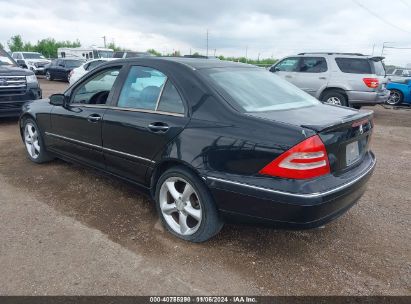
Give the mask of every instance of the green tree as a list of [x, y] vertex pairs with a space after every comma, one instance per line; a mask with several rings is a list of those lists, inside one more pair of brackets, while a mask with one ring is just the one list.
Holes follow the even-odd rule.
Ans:
[[127, 50], [121, 47], [116, 45], [114, 41], [110, 42], [109, 45], [108, 43], [106, 47], [110, 49], [113, 49], [115, 51], [123, 51]]
[[148, 49], [147, 52], [155, 56], [162, 56], [162, 54], [154, 49]]
[[24, 46], [24, 44], [21, 36], [19, 35], [15, 35], [14, 37], [13, 35], [7, 43], [9, 48], [11, 52], [22, 51]]

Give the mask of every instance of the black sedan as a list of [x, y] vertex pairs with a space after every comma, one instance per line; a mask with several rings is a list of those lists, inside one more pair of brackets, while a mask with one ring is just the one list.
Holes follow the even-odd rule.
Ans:
[[45, 71], [46, 79], [49, 80], [63, 80], [68, 81], [70, 72], [75, 68], [80, 67], [84, 62], [83, 60], [73, 59], [66, 59], [60, 58], [62, 59], [57, 59], [52, 61], [50, 64], [45, 67]]
[[263, 69], [250, 65], [207, 59], [167, 58], [138, 58], [113, 61], [99, 66], [61, 94], [52, 95], [50, 99], [30, 102], [25, 105], [20, 120], [21, 134], [30, 159], [38, 164], [49, 161], [56, 157], [90, 166], [133, 183], [153, 197], [160, 217], [166, 228], [177, 237], [194, 242], [205, 241], [217, 233], [225, 220], [230, 218], [289, 227], [308, 228], [322, 225], [344, 213], [362, 196], [375, 165], [375, 155], [368, 149], [373, 127], [372, 112], [363, 112], [343, 107], [323, 104], [294, 86]]

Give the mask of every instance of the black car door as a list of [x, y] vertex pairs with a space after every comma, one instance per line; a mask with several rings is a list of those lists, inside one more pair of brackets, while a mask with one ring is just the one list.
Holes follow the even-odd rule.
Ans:
[[145, 177], [147, 168], [155, 165], [154, 155], [162, 151], [166, 144], [179, 134], [189, 121], [182, 98], [173, 82], [163, 73], [153, 68], [140, 66], [131, 66], [123, 83], [116, 95], [117, 102], [110, 107], [104, 115], [102, 128], [103, 144], [103, 149], [106, 162], [107, 170], [142, 184], [147, 184]]
[[64, 106], [56, 106], [52, 109], [51, 116], [51, 131], [47, 135], [52, 138], [52, 143], [50, 149], [54, 151], [76, 160], [93, 166], [99, 168], [105, 168], [102, 150], [102, 144], [101, 127], [103, 116], [107, 109], [106, 104], [107, 100], [110, 100], [113, 87], [118, 76], [122, 66], [112, 66], [110, 67], [96, 71], [67, 92], [69, 102]]

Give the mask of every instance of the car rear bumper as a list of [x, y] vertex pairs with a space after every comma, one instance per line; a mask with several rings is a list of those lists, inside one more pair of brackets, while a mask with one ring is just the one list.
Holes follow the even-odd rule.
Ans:
[[390, 91], [388, 90], [382, 90], [384, 91], [375, 92], [353, 91], [347, 91], [348, 101], [349, 99], [350, 104], [372, 105], [385, 103], [388, 99], [390, 95]]
[[0, 117], [10, 117], [19, 116], [21, 112], [23, 104], [28, 101], [32, 100], [41, 99], [42, 97], [42, 92], [40, 88], [30, 88], [24, 94], [6, 95], [0, 95]]
[[[370, 152], [361, 164], [347, 172], [338, 176], [330, 174], [317, 180], [291, 181], [266, 177], [251, 177], [244, 180], [224, 177], [210, 176], [206, 178], [210, 189], [220, 211], [227, 216], [240, 218], [247, 221], [283, 225], [287, 227], [308, 228], [319, 226], [341, 215], [357, 202], [366, 189], [366, 184], [374, 169], [376, 162], [375, 156]], [[285, 188], [297, 190], [292, 192]]]

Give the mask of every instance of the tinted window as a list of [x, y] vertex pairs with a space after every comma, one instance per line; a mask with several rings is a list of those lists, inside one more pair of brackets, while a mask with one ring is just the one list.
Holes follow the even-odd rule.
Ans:
[[302, 57], [300, 63], [299, 72], [313, 73], [317, 73], [326, 72], [327, 70], [327, 63], [324, 57]]
[[86, 81], [76, 88], [72, 98], [72, 103], [91, 104], [103, 104], [105, 103], [110, 92], [119, 73], [120, 68], [113, 68], [100, 73], [99, 73]]
[[245, 112], [255, 112], [275, 110], [281, 110], [297, 108], [320, 103], [315, 98], [304, 92], [288, 82], [282, 79], [274, 74], [262, 69], [240, 68], [215, 68], [200, 70], [208, 79], [209, 78], [216, 88], [224, 96], [226, 100], [234, 102], [234, 106], [240, 107]]
[[275, 70], [280, 71], [282, 71], [293, 72], [297, 70], [299, 59], [300, 58], [296, 57], [294, 58], [287, 58], [283, 60], [275, 66]]
[[133, 66], [130, 70], [121, 92], [118, 104], [119, 107], [140, 109], [152, 110], [156, 109], [157, 102], [163, 86], [167, 78], [164, 74], [152, 68], [139, 66]]
[[399, 76], [401, 76], [403, 74], [403, 70], [399, 69], [397, 69], [394, 74], [394, 75]]
[[352, 58], [335, 58], [337, 64], [340, 70], [345, 73], [364, 74], [372, 74], [371, 66], [370, 63], [368, 59]]
[[15, 62], [7, 52], [1, 49], [0, 50], [0, 66], [4, 65], [8, 65], [15, 66]]
[[64, 63], [67, 68], [76, 68], [81, 66], [84, 61], [76, 60], [65, 60]]
[[114, 53], [113, 58], [123, 58], [124, 52], [120, 51], [118, 51]]
[[382, 61], [370, 61], [373, 62], [375, 74], [381, 76], [385, 76], [386, 74], [385, 67]]
[[167, 81], [167, 82], [163, 90], [159, 104], [156, 110], [165, 112], [178, 113], [183, 114], [184, 112], [184, 108], [182, 100], [177, 90], [173, 84], [172, 85], [171, 81]]

